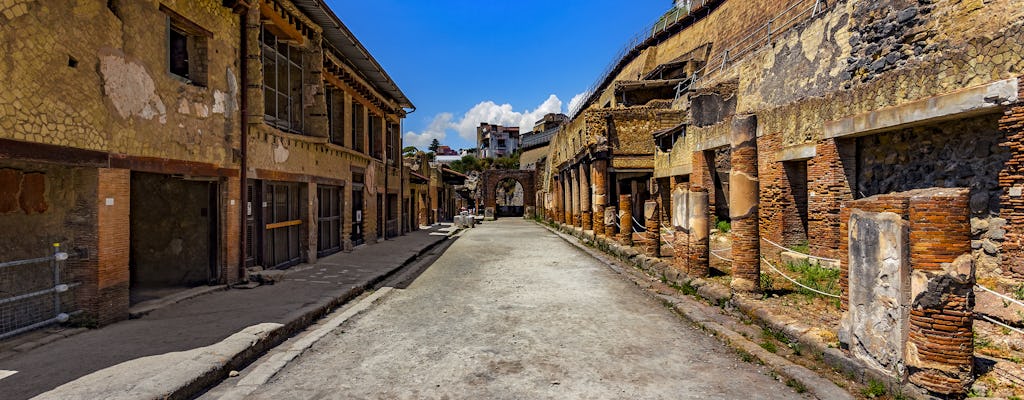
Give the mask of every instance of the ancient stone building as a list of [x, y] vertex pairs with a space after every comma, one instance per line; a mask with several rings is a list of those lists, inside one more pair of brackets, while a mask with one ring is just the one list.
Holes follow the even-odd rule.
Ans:
[[248, 9], [245, 39], [248, 84], [247, 143], [244, 169], [246, 203], [252, 205], [246, 221], [247, 265], [279, 267], [310, 261], [327, 254], [401, 233], [402, 197], [400, 123], [411, 103], [375, 60], [321, 0], [265, 1]]
[[[12, 0], [0, 2], [0, 34], [5, 60], [0, 66], [0, 218], [0, 262], [48, 255], [56, 241], [70, 254], [64, 281], [78, 284], [68, 293], [70, 306], [83, 312], [77, 316], [86, 325], [108, 323], [128, 317], [129, 304], [178, 288], [214, 283], [234, 283], [244, 278], [243, 265], [279, 267], [305, 261], [364, 242], [401, 233], [402, 191], [399, 126], [410, 101], [322, 1], [119, 0], [103, 1]], [[18, 293], [37, 283], [39, 271], [23, 269], [1, 282], [3, 293]]]
[[[869, 248], [853, 232], [877, 232], [868, 238], [893, 237], [905, 247], [901, 281], [886, 281], [886, 285], [909, 285], [895, 302], [906, 312], [900, 323], [913, 327], [887, 341], [901, 344], [898, 364], [887, 364], [871, 349], [862, 356], [937, 394], [964, 393], [971, 379], [970, 332], [973, 279], [1016, 286], [1024, 276], [1022, 168], [1024, 127], [1024, 80], [1024, 11], [1016, 1], [721, 1], [691, 1], [688, 8], [668, 14], [642, 43], [632, 45], [552, 143], [544, 186], [551, 220], [584, 226], [618, 198], [630, 208], [606, 220], [605, 227], [625, 228], [628, 220], [644, 215], [644, 201], [652, 198], [661, 205], [660, 225], [676, 230], [676, 265], [686, 273], [707, 274], [707, 228], [714, 219], [732, 221], [731, 282], [737, 292], [758, 291], [762, 257], [778, 257], [774, 245], [806, 247], [812, 255], [843, 262], [843, 302], [886, 295], [857, 292], [877, 289], [874, 279], [897, 279], [878, 271], [866, 272]], [[870, 347], [856, 337], [844, 339]]]

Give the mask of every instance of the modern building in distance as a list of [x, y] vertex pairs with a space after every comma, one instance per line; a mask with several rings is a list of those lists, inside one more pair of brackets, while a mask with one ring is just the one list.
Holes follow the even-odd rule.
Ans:
[[533, 131], [523, 134], [520, 143], [522, 152], [520, 156], [520, 169], [529, 170], [536, 170], [537, 164], [547, 157], [549, 143], [558, 130], [569, 121], [568, 115], [551, 113], [546, 115], [534, 125]]
[[460, 154], [456, 151], [449, 146], [439, 146], [435, 154], [439, 156], [455, 156]]
[[507, 127], [485, 123], [481, 123], [477, 130], [477, 153], [479, 158], [492, 158], [509, 157], [519, 149], [519, 144], [520, 136], [518, 127]]

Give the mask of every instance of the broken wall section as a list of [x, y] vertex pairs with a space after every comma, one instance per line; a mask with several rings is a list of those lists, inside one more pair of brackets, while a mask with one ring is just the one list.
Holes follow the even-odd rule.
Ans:
[[973, 380], [973, 348], [974, 264], [970, 251], [969, 191], [963, 188], [941, 189], [936, 188], [881, 195], [844, 203], [842, 227], [841, 251], [848, 256], [841, 258], [841, 286], [843, 303], [848, 305], [841, 330], [841, 341], [859, 358], [881, 372], [903, 379], [937, 394], [964, 394]]

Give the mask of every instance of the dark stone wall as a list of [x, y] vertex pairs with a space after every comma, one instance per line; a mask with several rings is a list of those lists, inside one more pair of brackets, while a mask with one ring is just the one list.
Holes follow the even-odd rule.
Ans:
[[132, 284], [146, 287], [161, 286], [189, 286], [207, 283], [209, 279], [210, 220], [216, 211], [210, 209], [209, 183], [182, 180], [165, 175], [138, 173], [133, 173], [131, 180], [131, 255], [130, 264]]
[[973, 217], [984, 217], [998, 215], [1000, 207], [999, 173], [1010, 156], [1009, 149], [1000, 146], [1004, 135], [999, 129], [998, 122], [999, 114], [946, 122], [858, 138], [857, 197], [865, 197], [881, 194], [933, 187], [965, 187], [971, 190], [970, 206]]

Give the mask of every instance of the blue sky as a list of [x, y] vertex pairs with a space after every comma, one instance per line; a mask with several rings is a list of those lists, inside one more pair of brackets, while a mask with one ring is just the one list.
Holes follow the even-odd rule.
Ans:
[[481, 121], [509, 126], [522, 125], [523, 132], [530, 131], [534, 120], [549, 112], [567, 112], [570, 101], [592, 85], [630, 38], [639, 33], [672, 7], [670, 0], [575, 0], [467, 1], [384, 0], [358, 1], [327, 0], [328, 4], [378, 61], [418, 108], [405, 119], [403, 137], [406, 144], [425, 148], [433, 138], [456, 149], [475, 147], [475, 128]]

